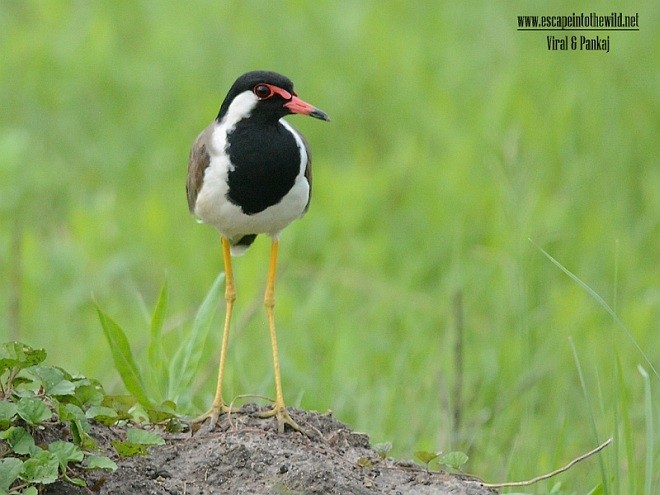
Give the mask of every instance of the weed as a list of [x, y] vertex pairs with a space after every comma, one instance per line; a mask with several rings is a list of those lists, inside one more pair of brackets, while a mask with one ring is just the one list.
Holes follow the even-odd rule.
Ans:
[[[90, 470], [97, 469], [116, 470], [116, 464], [106, 456], [94, 454], [95, 443], [90, 434], [90, 420], [106, 421], [111, 417], [113, 421], [119, 416], [118, 412], [103, 405], [105, 395], [101, 386], [97, 381], [80, 376], [74, 376], [59, 368], [45, 364], [46, 352], [17, 342], [8, 342], [0, 346], [0, 495], [32, 495], [37, 493], [39, 487], [61, 480], [81, 486], [85, 485], [84, 479], [72, 475], [74, 468]], [[68, 423], [74, 441], [55, 440], [43, 443], [42, 430], [60, 421]]]

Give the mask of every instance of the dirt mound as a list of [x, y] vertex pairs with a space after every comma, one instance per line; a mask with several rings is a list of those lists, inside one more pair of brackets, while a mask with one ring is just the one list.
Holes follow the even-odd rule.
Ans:
[[[330, 415], [294, 409], [290, 411], [295, 421], [312, 433], [308, 437], [291, 430], [279, 435], [273, 419], [260, 419], [253, 414], [260, 409], [255, 405], [247, 405], [231, 416], [223, 415], [212, 432], [205, 425], [194, 433], [165, 435], [166, 445], [150, 448], [148, 457], [115, 458], [119, 470], [111, 474], [93, 472], [87, 475], [88, 489], [63, 484], [51, 485], [46, 493], [50, 495], [88, 495], [94, 493], [113, 495], [204, 495], [227, 494], [285, 494], [289, 495], [318, 494], [370, 495], [383, 493], [392, 495], [427, 494], [477, 495], [495, 493], [483, 487], [477, 479], [444, 473], [427, 473], [415, 464], [382, 459], [371, 449], [366, 435], [352, 431]], [[122, 437], [123, 431], [96, 426], [94, 435], [101, 446], [111, 453], [110, 440]]]

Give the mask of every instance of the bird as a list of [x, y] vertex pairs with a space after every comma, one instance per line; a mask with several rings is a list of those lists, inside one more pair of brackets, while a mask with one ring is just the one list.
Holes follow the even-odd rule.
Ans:
[[274, 291], [280, 232], [307, 212], [310, 202], [312, 181], [311, 154], [306, 138], [283, 118], [288, 115], [301, 114], [325, 121], [331, 120], [326, 113], [299, 98], [290, 79], [276, 72], [259, 70], [248, 72], [237, 78], [229, 90], [214, 121], [199, 134], [190, 150], [186, 186], [189, 211], [201, 222], [215, 227], [220, 235], [225, 274], [225, 315], [215, 396], [210, 409], [194, 420], [201, 423], [209, 418], [212, 428], [222, 413], [231, 412], [223, 398], [222, 391], [232, 312], [236, 295], [231, 258], [244, 254], [260, 233], [271, 237], [270, 257], [264, 299], [272, 353], [276, 396], [272, 408], [260, 413], [260, 417], [276, 417], [278, 432], [283, 432], [286, 426], [304, 433], [303, 429], [291, 418], [283, 398], [274, 311], [275, 297]]

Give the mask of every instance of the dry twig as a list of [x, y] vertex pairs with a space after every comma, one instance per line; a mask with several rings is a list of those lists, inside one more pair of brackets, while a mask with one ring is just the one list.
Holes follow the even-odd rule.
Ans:
[[484, 483], [483, 486], [496, 489], [508, 487], [517, 487], [528, 486], [555, 476], [568, 470], [576, 464], [588, 458], [601, 451], [614, 440], [610, 437], [608, 440], [592, 450], [574, 459], [565, 466], [546, 474], [525, 481], [497, 483], [492, 484], [488, 483]]

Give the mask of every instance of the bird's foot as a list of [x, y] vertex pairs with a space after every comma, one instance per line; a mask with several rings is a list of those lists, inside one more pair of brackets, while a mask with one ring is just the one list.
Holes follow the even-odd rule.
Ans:
[[309, 436], [309, 432], [297, 424], [291, 417], [284, 404], [280, 405], [276, 405], [272, 409], [265, 411], [259, 412], [258, 416], [262, 418], [268, 418], [274, 416], [277, 422], [278, 430], [279, 433], [283, 433], [286, 424], [290, 427], [290, 428], [303, 434]]
[[210, 409], [206, 412], [199, 416], [195, 418], [191, 421], [192, 424], [203, 423], [208, 419], [209, 421], [208, 423], [211, 430], [216, 426], [219, 416], [223, 413], [232, 413], [232, 409], [223, 402], [219, 404], [212, 405]]

